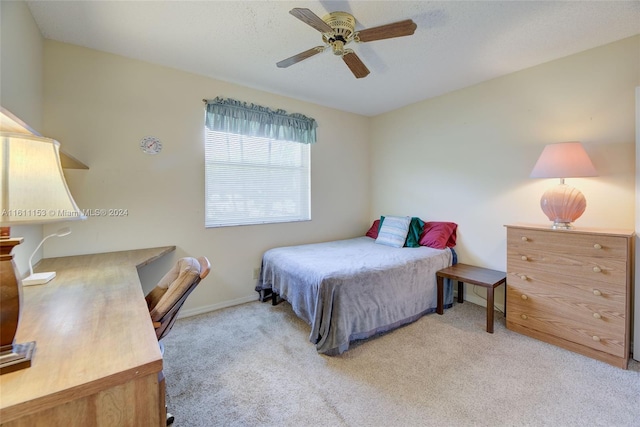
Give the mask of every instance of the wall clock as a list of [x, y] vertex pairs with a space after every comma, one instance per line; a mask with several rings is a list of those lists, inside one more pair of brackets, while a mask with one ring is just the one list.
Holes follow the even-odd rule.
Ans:
[[158, 154], [162, 148], [162, 144], [158, 138], [151, 136], [147, 136], [142, 138], [139, 145], [141, 150], [145, 153], [150, 154]]

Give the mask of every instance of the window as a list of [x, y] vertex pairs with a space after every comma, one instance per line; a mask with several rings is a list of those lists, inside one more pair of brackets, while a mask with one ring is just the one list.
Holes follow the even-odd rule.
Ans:
[[249, 137], [206, 129], [206, 146], [205, 150], [206, 166], [206, 227], [310, 220], [310, 152], [309, 145], [288, 141], [280, 141], [259, 137]]
[[[310, 220], [310, 143], [296, 142], [296, 139], [315, 140], [315, 121], [299, 115], [287, 115], [281, 110], [273, 111], [262, 107], [248, 106], [237, 101], [217, 99], [208, 103], [205, 131], [205, 227], [213, 227], [298, 221]], [[302, 132], [297, 121], [300, 117], [311, 121], [312, 136], [306, 131]], [[277, 125], [278, 118], [287, 118], [284, 130], [282, 125]]]

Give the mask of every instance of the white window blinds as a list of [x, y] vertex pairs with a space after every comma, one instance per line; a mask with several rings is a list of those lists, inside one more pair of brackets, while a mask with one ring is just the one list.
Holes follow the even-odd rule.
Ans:
[[205, 227], [214, 227], [310, 220], [310, 144], [210, 130], [207, 126], [205, 132]]

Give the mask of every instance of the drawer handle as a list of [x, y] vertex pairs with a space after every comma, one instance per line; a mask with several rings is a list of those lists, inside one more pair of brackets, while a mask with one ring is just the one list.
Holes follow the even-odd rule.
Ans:
[[593, 245], [594, 249], [602, 249], [602, 246], [601, 245], [596, 243], [596, 244]]
[[599, 289], [595, 289], [594, 288], [593, 293], [595, 296], [600, 296], [602, 295], [601, 291], [597, 290]]
[[521, 294], [521, 299], [523, 300], [527, 300], [528, 298], [528, 296], [524, 294], [522, 296]]
[[522, 236], [521, 239], [521, 240], [526, 242], [527, 240], [528, 242], [528, 238], [526, 236]]
[[527, 318], [529, 317], [525, 314], [521, 314], [521, 318], [525, 320], [529, 319]]
[[594, 335], [593, 338], [592, 336], [593, 341], [598, 342], [600, 341], [600, 337]]
[[603, 317], [598, 313], [593, 313], [593, 317], [596, 319], [600, 319]]
[[523, 261], [527, 261], [528, 260], [527, 256], [521, 256], [521, 260]]
[[520, 275], [521, 280], [527, 281], [526, 280], [528, 279], [526, 275]]
[[598, 273], [602, 271], [600, 267], [596, 266], [594, 266], [593, 269], [594, 272], [597, 273]]

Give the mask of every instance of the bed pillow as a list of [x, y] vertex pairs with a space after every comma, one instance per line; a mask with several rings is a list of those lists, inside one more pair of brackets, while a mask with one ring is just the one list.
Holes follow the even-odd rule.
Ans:
[[399, 248], [403, 247], [407, 237], [411, 220], [411, 217], [390, 216], [386, 216], [383, 221], [381, 217], [381, 224], [378, 236], [375, 241], [376, 243]]
[[376, 219], [373, 223], [369, 230], [367, 231], [366, 236], [376, 239], [378, 237], [380, 224], [381, 219]]
[[420, 246], [426, 246], [438, 249], [444, 249], [447, 247], [454, 247], [456, 244], [456, 236], [457, 224], [450, 222], [425, 222], [423, 230], [419, 242]]
[[412, 217], [411, 220], [407, 237], [404, 246], [407, 247], [419, 247], [420, 245], [419, 241], [423, 231], [424, 223], [420, 218], [416, 217]]
[[[419, 241], [423, 230], [424, 225], [424, 221], [417, 217], [412, 217], [411, 220], [407, 237], [404, 246], [407, 247], [419, 247], [420, 245]], [[376, 239], [379, 233], [380, 224], [384, 222], [384, 216], [381, 216], [381, 219], [375, 220], [369, 230], [367, 231], [366, 236]]]

